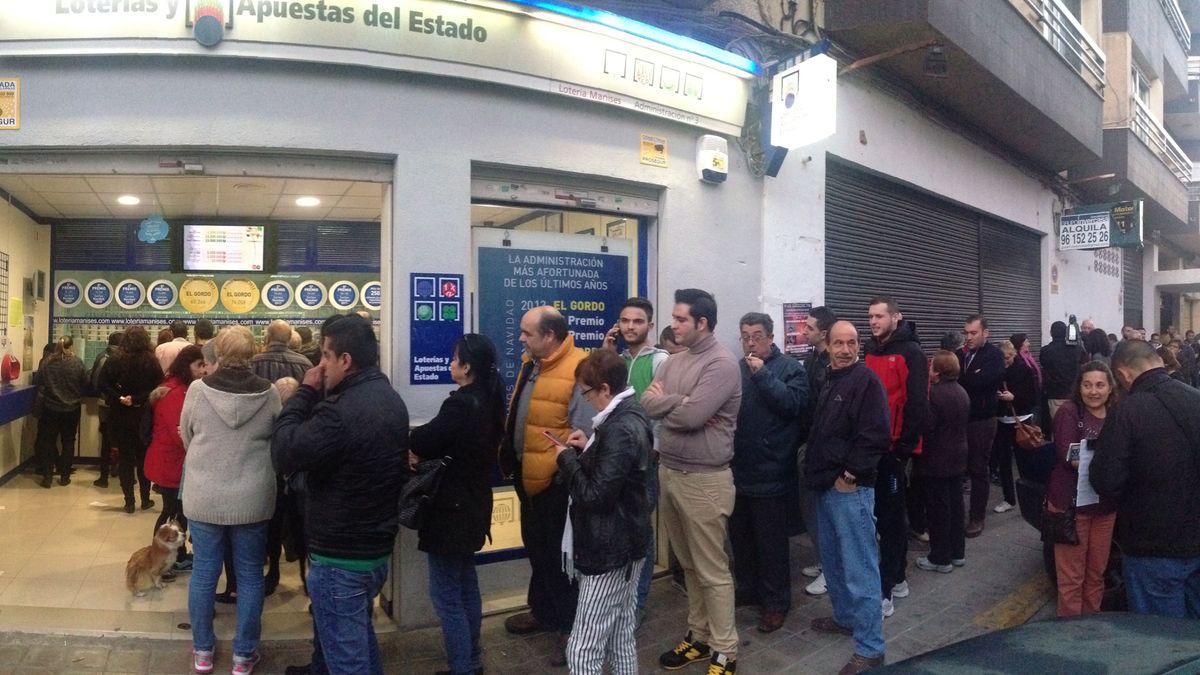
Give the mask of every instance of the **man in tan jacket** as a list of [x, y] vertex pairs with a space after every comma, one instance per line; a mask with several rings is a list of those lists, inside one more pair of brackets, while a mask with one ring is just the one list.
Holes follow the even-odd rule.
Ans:
[[733, 456], [733, 440], [741, 397], [741, 377], [737, 358], [713, 336], [718, 314], [713, 295], [700, 289], [677, 289], [671, 323], [677, 342], [688, 350], [668, 357], [640, 401], [650, 416], [659, 421], [660, 509], [669, 539], [683, 567], [689, 593], [689, 633], [676, 647], [660, 656], [659, 664], [670, 671], [703, 659], [709, 661], [709, 675], [723, 675], [736, 672], [737, 633], [734, 620], [734, 586], [724, 545], [728, 520], [734, 506], [735, 494], [730, 463]]

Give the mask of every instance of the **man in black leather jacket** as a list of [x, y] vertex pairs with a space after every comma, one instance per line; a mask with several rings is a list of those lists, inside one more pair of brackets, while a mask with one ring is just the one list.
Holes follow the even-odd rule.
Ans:
[[385, 579], [398, 528], [398, 498], [407, 461], [408, 416], [405, 404], [378, 367], [378, 342], [369, 321], [354, 314], [328, 322], [323, 331], [322, 362], [305, 373], [304, 381], [277, 418], [271, 449], [276, 470], [286, 475], [305, 472], [304, 507], [305, 539], [311, 560], [307, 584], [316, 628], [313, 662], [310, 668], [287, 672], [382, 674], [381, 661], [370, 618], [371, 607]]

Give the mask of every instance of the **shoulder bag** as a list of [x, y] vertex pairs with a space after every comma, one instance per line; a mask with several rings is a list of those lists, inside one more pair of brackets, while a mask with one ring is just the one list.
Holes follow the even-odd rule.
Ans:
[[1014, 420], [1014, 438], [1016, 443], [1020, 448], [1029, 450], [1039, 448], [1045, 444], [1044, 434], [1042, 430], [1039, 426], [1020, 421], [1015, 411], [1014, 406], [1009, 402], [1010, 413]]
[[429, 513], [446, 469], [450, 461], [450, 457], [420, 461], [414, 468], [414, 473], [408, 477], [401, 489], [399, 501], [399, 523], [405, 527], [415, 530], [421, 529], [429, 518]]
[[1041, 540], [1046, 543], [1056, 544], [1075, 545], [1080, 543], [1076, 526], [1076, 512], [1074, 499], [1064, 512], [1050, 511], [1048, 501], [1044, 501], [1041, 516]]

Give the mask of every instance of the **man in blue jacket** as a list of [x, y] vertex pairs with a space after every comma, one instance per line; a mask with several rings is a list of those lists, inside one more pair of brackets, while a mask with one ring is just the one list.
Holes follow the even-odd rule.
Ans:
[[881, 584], [874, 521], [874, 488], [879, 460], [891, 445], [887, 396], [877, 376], [859, 360], [859, 342], [856, 328], [848, 321], [838, 321], [830, 331], [831, 368], [829, 378], [820, 393], [809, 438], [805, 466], [807, 488], [820, 492], [818, 536], [821, 540], [822, 563], [834, 616], [813, 619], [810, 626], [816, 631], [854, 636], [855, 653], [840, 673], [858, 673], [883, 664], [884, 650]]
[[378, 342], [369, 321], [353, 314], [327, 321], [322, 331], [322, 361], [306, 373], [302, 384], [282, 410], [276, 421], [271, 449], [276, 470], [285, 475], [304, 474], [303, 506], [306, 544], [310, 562], [307, 584], [315, 626], [313, 663], [308, 667], [288, 667], [287, 673], [382, 675], [381, 657], [371, 621], [371, 607], [384, 582], [398, 529], [398, 502], [403, 473], [406, 469], [409, 430], [406, 406], [378, 366]]
[[968, 455], [968, 471], [971, 487], [970, 505], [965, 533], [967, 537], [977, 537], [982, 533], [990, 493], [989, 458], [997, 428], [998, 391], [1005, 371], [1004, 357], [999, 348], [988, 342], [989, 333], [987, 320], [981, 313], [969, 316], [964, 325], [964, 346], [957, 352], [961, 368], [959, 383], [967, 391], [970, 401], [970, 410], [967, 429]]
[[767, 634], [781, 628], [790, 608], [791, 588], [787, 524], [790, 507], [788, 495], [795, 494], [794, 484], [797, 480], [796, 457], [800, 421], [807, 401], [807, 378], [799, 362], [783, 354], [773, 342], [773, 321], [770, 315], [752, 312], [742, 317], [740, 324], [742, 346], [745, 356], [740, 363], [742, 394], [734, 440], [733, 473], [736, 496], [729, 527], [738, 600], [742, 603], [760, 605], [762, 612], [757, 629]]

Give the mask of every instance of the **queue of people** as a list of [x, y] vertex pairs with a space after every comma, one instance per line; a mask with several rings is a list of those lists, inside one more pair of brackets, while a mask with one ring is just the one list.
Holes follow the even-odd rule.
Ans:
[[[367, 318], [335, 315], [323, 324], [317, 363], [295, 351], [311, 338], [272, 323], [262, 352], [244, 326], [227, 327], [199, 348], [173, 328], [156, 352], [142, 327], [127, 329], [92, 369], [106, 399], [105, 442], [117, 447], [126, 510], [153, 508], [151, 480], [164, 498], [163, 516], [183, 522], [193, 537], [189, 599], [196, 673], [213, 672], [212, 614], [221, 565], [239, 584], [233, 673], [251, 673], [257, 664], [262, 602], [278, 564], [280, 512], [295, 505], [294, 535], [305, 553], [315, 634], [311, 664], [289, 667], [287, 673], [382, 673], [369, 612], [385, 578], [399, 523], [397, 499], [408, 469], [424, 460], [447, 458], [446, 470], [417, 539], [429, 562], [429, 593], [443, 628], [450, 675], [482, 672], [481, 601], [474, 557], [490, 535], [493, 462], [516, 486], [529, 565], [528, 611], [507, 617], [509, 633], [554, 632], [557, 648], [550, 663], [578, 673], [637, 673], [635, 628], [643, 619], [654, 546], [650, 515], [657, 504], [670, 548], [681, 568], [690, 607], [681, 640], [657, 659], [665, 670], [706, 662], [709, 675], [736, 674], [739, 642], [734, 607], [758, 607], [758, 632], [778, 631], [791, 609], [788, 515], [801, 514], [820, 562], [806, 592], [830, 595], [832, 614], [811, 620], [813, 630], [853, 637], [853, 651], [840, 673], [860, 673], [885, 663], [884, 623], [911, 592], [907, 580], [909, 534], [927, 538], [930, 552], [914, 561], [918, 570], [947, 575], [967, 565], [967, 539], [983, 535], [993, 468], [1004, 497], [990, 512], [1003, 515], [1016, 505], [1012, 471], [1019, 425], [1049, 426], [1055, 457], [1044, 507], [1045, 535], [1054, 545], [1060, 616], [1099, 612], [1111, 541], [1121, 544], [1129, 605], [1134, 611], [1200, 618], [1200, 460], [1200, 393], [1190, 386], [1172, 338], [1158, 350], [1128, 326], [1117, 344], [1085, 320], [1081, 339], [1069, 340], [1066, 324], [1055, 322], [1037, 360], [1024, 333], [993, 344], [985, 315], [965, 319], [962, 345], [924, 356], [914, 323], [889, 296], [877, 296], [864, 308], [871, 334], [865, 345], [853, 324], [818, 306], [804, 327], [813, 349], [803, 365], [775, 347], [772, 317], [754, 311], [740, 318], [741, 357], [716, 341], [717, 300], [701, 289], [680, 289], [671, 308], [669, 344], [653, 345], [654, 307], [644, 298], [629, 298], [602, 348], [589, 353], [575, 346], [565, 317], [551, 306], [531, 309], [521, 319], [522, 366], [510, 400], [504, 401], [495, 345], [485, 336], [467, 333], [452, 347], [450, 373], [457, 386], [432, 421], [410, 430], [404, 401], [379, 369], [379, 343]], [[65, 338], [39, 370], [47, 410], [71, 415], [72, 391], [88, 380]], [[68, 463], [44, 451], [38, 446], [44, 486]], [[1083, 498], [1079, 475], [1086, 464], [1096, 499]], [[46, 434], [62, 434], [59, 417], [49, 416]]]

